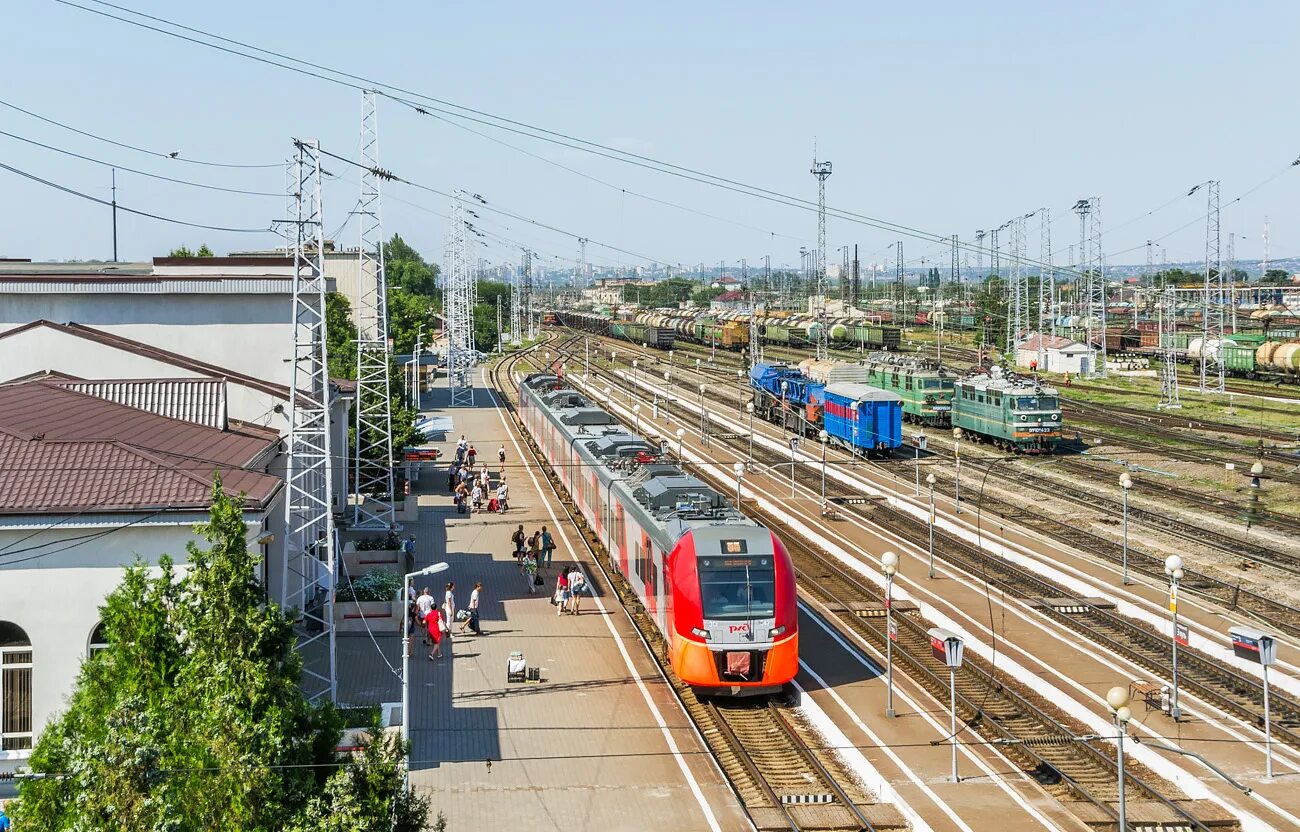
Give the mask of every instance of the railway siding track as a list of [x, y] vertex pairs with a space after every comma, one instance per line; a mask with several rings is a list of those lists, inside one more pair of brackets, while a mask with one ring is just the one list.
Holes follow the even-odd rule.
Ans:
[[[875, 803], [834, 755], [816, 752], [822, 742], [801, 726], [797, 713], [789, 704], [770, 701], [751, 703], [718, 702], [699, 696], [695, 690], [679, 681], [669, 667], [666, 643], [650, 620], [638, 598], [614, 568], [595, 535], [563, 491], [557, 478], [518, 419], [511, 398], [511, 373], [520, 361], [534, 361], [528, 351], [511, 356], [493, 369], [494, 381], [506, 400], [507, 411], [561, 500], [563, 510], [581, 532], [588, 549], [623, 605], [695, 727], [711, 749], [719, 765], [759, 832], [783, 830], [824, 830], [828, 832], [901, 829], [907, 825], [894, 807]], [[572, 341], [547, 346], [558, 353]]]
[[[1117, 767], [1109, 745], [1048, 713], [1048, 708], [1013, 690], [1010, 682], [999, 678], [994, 669], [979, 658], [969, 658], [957, 675], [958, 709], [964, 725], [988, 742], [1004, 746], [1005, 753], [1060, 800], [1086, 802], [1110, 819], [1118, 818], [1111, 802], [1117, 799]], [[835, 623], [883, 649], [885, 643], [884, 616], [861, 615], [863, 609], [879, 608], [882, 600], [877, 592], [834, 562], [803, 543], [797, 531], [777, 518], [758, 511], [771, 528], [779, 531], [795, 563], [801, 591], [829, 612]], [[895, 615], [898, 628], [896, 659], [911, 671], [909, 675], [942, 702], [948, 695], [947, 669], [931, 655], [927, 626], [916, 615]], [[1182, 818], [1186, 828], [1209, 829], [1195, 814], [1196, 807], [1171, 786], [1150, 781], [1129, 767], [1125, 772], [1129, 787]], [[678, 405], [684, 422], [693, 416]], [[804, 465], [804, 479], [814, 477]], [[773, 464], [782, 462], [772, 453]]]

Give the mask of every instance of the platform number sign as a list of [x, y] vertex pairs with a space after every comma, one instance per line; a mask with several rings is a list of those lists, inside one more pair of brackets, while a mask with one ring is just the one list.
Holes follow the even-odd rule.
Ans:
[[799, 437], [795, 436], [790, 438], [789, 441], [790, 447], [792, 454], [796, 452], [798, 448], [799, 444]]
[[911, 437], [911, 444], [918, 450], [926, 450], [927, 446], [927, 435], [919, 433], [914, 433]]
[[1277, 650], [1276, 638], [1262, 632], [1241, 627], [1234, 627], [1229, 630], [1234, 656], [1266, 667], [1272, 665], [1276, 662]]
[[891, 641], [897, 642], [898, 638], [898, 626], [896, 620], [890, 618], [888, 622], [888, 636]]
[[1189, 629], [1187, 625], [1181, 622], [1177, 623], [1174, 637], [1178, 644], [1185, 647], [1189, 645]]

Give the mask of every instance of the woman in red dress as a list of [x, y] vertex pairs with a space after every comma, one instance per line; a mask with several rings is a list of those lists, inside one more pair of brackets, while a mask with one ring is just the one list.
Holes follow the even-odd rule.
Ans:
[[425, 618], [426, 628], [433, 645], [428, 657], [431, 661], [442, 657], [441, 643], [443, 638], [442, 612], [440, 607], [435, 607]]

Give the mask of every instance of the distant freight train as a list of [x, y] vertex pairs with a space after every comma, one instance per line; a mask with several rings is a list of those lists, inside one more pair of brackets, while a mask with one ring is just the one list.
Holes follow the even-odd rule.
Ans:
[[[556, 313], [558, 322], [576, 329], [623, 339], [661, 349], [670, 349], [677, 340], [739, 352], [747, 348], [750, 340], [750, 314], [738, 312], [688, 312], [673, 310], [647, 310], [616, 316], [605, 310], [588, 312], [564, 311]], [[896, 350], [900, 343], [900, 330], [896, 327], [845, 318], [832, 318], [823, 323], [813, 316], [774, 313], [760, 316], [756, 329], [764, 343], [798, 346], [807, 346], [815, 341], [822, 327], [826, 327], [830, 343], [845, 347], [859, 346], [865, 349]]]

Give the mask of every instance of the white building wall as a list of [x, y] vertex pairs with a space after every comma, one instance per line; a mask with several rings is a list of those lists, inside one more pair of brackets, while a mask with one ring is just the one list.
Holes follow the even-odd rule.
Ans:
[[76, 322], [281, 385], [290, 384], [292, 350], [291, 295], [240, 295], [54, 294], [0, 293], [0, 332], [41, 319], [63, 324]]
[[[100, 610], [107, 596], [120, 584], [125, 568], [138, 560], [155, 567], [164, 553], [184, 567], [187, 543], [207, 544], [192, 532], [192, 524], [206, 519], [206, 512], [185, 512], [157, 519], [168, 525], [148, 525], [149, 520], [76, 545], [76, 538], [103, 529], [119, 527], [136, 516], [112, 518], [102, 515], [86, 515], [24, 541], [34, 529], [12, 525], [23, 520], [41, 527], [62, 518], [47, 516], [5, 518], [0, 528], [0, 547], [10, 553], [31, 549], [15, 557], [0, 557], [0, 619], [20, 626], [32, 643], [33, 727], [35, 741], [45, 725], [65, 707], [88, 649], [90, 636], [100, 620]], [[278, 579], [283, 552], [281, 508], [273, 508], [267, 516], [247, 514], [250, 548], [259, 549], [255, 541], [264, 534], [264, 518], [277, 535], [264, 554], [273, 582], [271, 599], [278, 598]], [[24, 752], [0, 752], [0, 771], [9, 771], [28, 755]], [[38, 553], [43, 557], [23, 560]]]
[[[1071, 350], [1049, 349], [1044, 350], [1044, 366], [1037, 367], [1040, 372], [1065, 373], [1083, 373], [1083, 364], [1091, 352], [1085, 349]], [[1019, 367], [1028, 368], [1039, 359], [1037, 350], [1018, 349], [1016, 353], [1016, 362]]]

